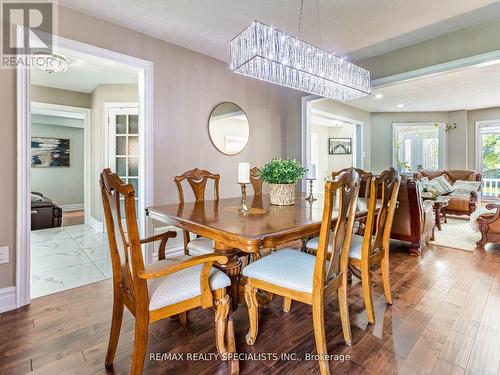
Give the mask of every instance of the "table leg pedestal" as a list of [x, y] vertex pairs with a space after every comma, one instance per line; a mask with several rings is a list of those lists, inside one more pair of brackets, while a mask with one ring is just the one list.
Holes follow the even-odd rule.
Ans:
[[239, 294], [239, 284], [240, 276], [242, 268], [242, 262], [236, 254], [238, 251], [237, 249], [229, 248], [222, 244], [216, 242], [214, 248], [217, 253], [228, 257], [228, 262], [225, 264], [215, 264], [215, 266], [229, 276], [231, 280], [231, 284], [229, 294], [231, 298], [233, 311], [236, 310], [240, 301]]

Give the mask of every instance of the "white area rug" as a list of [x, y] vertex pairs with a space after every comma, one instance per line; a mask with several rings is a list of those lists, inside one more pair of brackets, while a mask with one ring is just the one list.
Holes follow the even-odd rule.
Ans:
[[476, 242], [480, 240], [481, 236], [479, 232], [474, 232], [471, 227], [468, 219], [447, 218], [448, 223], [441, 223], [442, 231], [435, 229], [435, 241], [431, 241], [432, 244], [471, 252], [476, 249]]

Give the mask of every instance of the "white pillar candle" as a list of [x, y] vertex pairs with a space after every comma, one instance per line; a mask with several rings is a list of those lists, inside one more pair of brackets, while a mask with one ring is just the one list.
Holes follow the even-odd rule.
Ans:
[[309, 179], [316, 179], [316, 165], [314, 164], [309, 164], [307, 169], [306, 178]]
[[239, 163], [238, 166], [238, 183], [250, 183], [250, 164], [248, 163]]

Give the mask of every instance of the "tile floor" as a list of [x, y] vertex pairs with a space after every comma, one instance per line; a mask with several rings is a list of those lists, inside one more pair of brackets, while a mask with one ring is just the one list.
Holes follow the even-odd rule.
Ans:
[[34, 298], [106, 279], [112, 276], [111, 262], [106, 234], [96, 232], [87, 225], [75, 225], [73, 226], [33, 231], [31, 235], [31, 297]]

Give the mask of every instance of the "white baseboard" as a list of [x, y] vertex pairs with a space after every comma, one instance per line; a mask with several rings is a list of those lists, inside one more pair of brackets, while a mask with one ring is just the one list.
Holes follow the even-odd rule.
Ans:
[[87, 225], [89, 225], [95, 232], [100, 233], [104, 232], [104, 227], [103, 222], [101, 222], [95, 219], [94, 217], [90, 216], [89, 215], [89, 219]]
[[10, 286], [12, 287], [8, 287], [0, 289], [0, 313], [11, 310], [16, 309], [16, 287], [14, 286]]
[[59, 205], [59, 208], [60, 206], [63, 212], [79, 211], [84, 210], [84, 204], [68, 204], [66, 205]]

